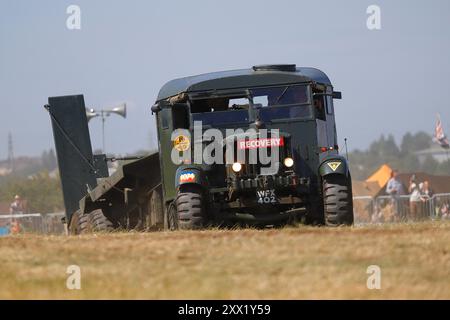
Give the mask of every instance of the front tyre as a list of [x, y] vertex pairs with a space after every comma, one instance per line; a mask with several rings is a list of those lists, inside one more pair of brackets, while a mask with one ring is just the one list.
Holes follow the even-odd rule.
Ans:
[[323, 176], [322, 191], [324, 207], [324, 212], [325, 224], [329, 226], [352, 225], [354, 221], [353, 210], [351, 179], [343, 175], [333, 175]]
[[188, 184], [180, 186], [177, 196], [176, 201], [176, 206], [178, 222], [178, 228], [184, 230], [199, 229], [203, 228], [206, 224], [206, 219], [205, 200], [204, 193], [202, 189], [199, 185], [191, 184]]

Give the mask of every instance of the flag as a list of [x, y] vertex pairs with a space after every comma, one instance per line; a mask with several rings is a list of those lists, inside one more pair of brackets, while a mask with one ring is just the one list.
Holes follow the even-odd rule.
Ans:
[[437, 117], [436, 127], [435, 128], [434, 139], [441, 147], [445, 149], [449, 149], [450, 148], [450, 144], [449, 141], [445, 135], [443, 129], [442, 125], [439, 114]]

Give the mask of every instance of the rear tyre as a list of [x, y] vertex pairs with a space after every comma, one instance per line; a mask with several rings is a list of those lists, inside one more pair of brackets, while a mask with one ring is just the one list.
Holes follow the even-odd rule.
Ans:
[[166, 214], [164, 216], [164, 229], [168, 231], [173, 231], [178, 229], [178, 223], [177, 212], [175, 202], [171, 202], [168, 206], [166, 210]]
[[206, 214], [204, 196], [203, 190], [200, 186], [192, 184], [189, 184], [180, 186], [176, 200], [176, 204], [178, 223], [178, 228], [184, 230], [199, 229], [203, 228], [206, 224]]
[[81, 231], [80, 226], [80, 222], [81, 214], [80, 210], [77, 210], [72, 216], [68, 227], [68, 231], [70, 235], [76, 235], [80, 234]]
[[82, 214], [79, 219], [80, 233], [84, 234], [96, 232], [110, 232], [114, 230], [113, 223], [106, 217], [101, 209], [97, 209], [87, 214]]
[[90, 216], [90, 220], [93, 232], [110, 232], [114, 230], [114, 227], [112, 222], [106, 217], [101, 209], [98, 209], [93, 211], [88, 215]]
[[89, 214], [84, 214], [80, 213], [79, 219], [78, 221], [79, 229], [79, 233], [77, 234], [84, 234], [89, 233], [91, 229], [90, 224], [89, 218]]
[[343, 175], [331, 175], [323, 177], [322, 187], [322, 192], [323, 196], [325, 224], [329, 226], [352, 225], [354, 221], [351, 183], [351, 179]]
[[148, 231], [155, 230], [164, 230], [164, 214], [162, 202], [162, 197], [160, 189], [155, 189], [151, 194], [148, 204], [147, 209], [147, 215], [146, 219], [147, 223], [146, 227]]

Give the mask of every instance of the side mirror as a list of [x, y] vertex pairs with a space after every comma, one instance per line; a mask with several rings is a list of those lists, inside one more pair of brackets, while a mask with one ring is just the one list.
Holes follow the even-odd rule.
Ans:
[[333, 91], [332, 96], [333, 99], [342, 99], [342, 92], [337, 91]]
[[157, 112], [161, 111], [161, 106], [160, 108], [159, 104], [154, 104], [153, 106], [152, 104], [151, 110], [152, 114], [155, 113], [159, 113]]

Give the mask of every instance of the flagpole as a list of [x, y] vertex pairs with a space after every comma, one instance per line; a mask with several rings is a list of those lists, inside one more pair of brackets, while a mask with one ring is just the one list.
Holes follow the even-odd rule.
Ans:
[[[450, 175], [450, 161], [448, 159], [448, 148], [447, 150], [446, 148], [445, 153], [447, 156], [447, 162], [448, 172]], [[440, 122], [441, 120], [441, 116], [438, 112], [439, 120]]]
[[446, 151], [446, 155], [447, 159], [446, 166], [444, 167], [450, 167], [449, 154], [448, 148]]
[[442, 125], [441, 118], [439, 113], [437, 113], [436, 116], [437, 120], [435, 128], [434, 136], [433, 140], [435, 140], [441, 147], [445, 149], [446, 153], [446, 157], [447, 165], [450, 164], [449, 157], [449, 151], [450, 145], [449, 141], [445, 135]]

